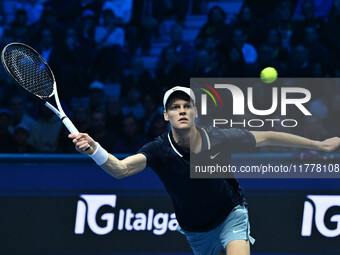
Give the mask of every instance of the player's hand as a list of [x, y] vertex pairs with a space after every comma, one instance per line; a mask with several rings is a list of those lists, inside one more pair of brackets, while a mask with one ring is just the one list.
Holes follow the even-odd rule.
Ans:
[[333, 151], [339, 147], [340, 145], [340, 138], [338, 137], [332, 137], [334, 138], [330, 138], [325, 140], [321, 142], [320, 141], [321, 150], [326, 151], [324, 152], [329, 152]]
[[[85, 133], [80, 133], [77, 135], [73, 134], [69, 134], [68, 137], [68, 138], [72, 139], [72, 141], [74, 144], [77, 151], [83, 154], [85, 154], [90, 155], [94, 153], [97, 147], [97, 143], [87, 134]], [[85, 149], [89, 146], [91, 146], [87, 149]]]

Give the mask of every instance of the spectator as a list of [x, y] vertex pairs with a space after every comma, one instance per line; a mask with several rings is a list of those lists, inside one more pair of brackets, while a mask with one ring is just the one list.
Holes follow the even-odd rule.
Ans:
[[176, 50], [174, 47], [167, 47], [162, 53], [161, 57], [160, 64], [156, 70], [156, 84], [160, 86], [164, 86], [167, 87], [171, 85], [172, 84], [185, 84], [189, 82], [189, 78], [187, 70], [184, 67], [178, 60], [178, 58]]
[[6, 33], [10, 34], [14, 41], [28, 43], [26, 44], [30, 44], [31, 40], [31, 34], [28, 29], [28, 19], [26, 11], [23, 9], [18, 9], [15, 13], [15, 18], [13, 22], [11, 23], [9, 27], [5, 32]]
[[308, 51], [306, 47], [301, 44], [296, 46], [290, 56], [291, 58], [290, 62], [288, 66], [288, 74], [292, 77], [310, 77], [310, 64], [308, 58]]
[[26, 129], [30, 130], [31, 127], [35, 124], [35, 120], [26, 112], [27, 107], [27, 103], [26, 102], [25, 97], [19, 94], [15, 94], [10, 98], [9, 105], [12, 112], [12, 114], [11, 123], [9, 127], [9, 131], [13, 134], [14, 131], [17, 126], [22, 125], [20, 126], [25, 126]]
[[[210, 65], [212, 69], [222, 70], [225, 67], [223, 66], [225, 61], [222, 54], [219, 54], [217, 47], [218, 46], [215, 40], [211, 37], [207, 37], [204, 41], [203, 49], [206, 50], [210, 57]], [[217, 71], [217, 76], [221, 76], [221, 71]]]
[[[330, 77], [332, 72], [334, 71], [329, 65], [320, 63], [321, 62], [313, 62], [315, 63], [311, 63], [311, 77], [316, 78], [321, 78]], [[314, 91], [316, 92], [312, 91], [317, 95], [320, 95], [320, 92], [318, 92], [319, 90]]]
[[95, 41], [96, 41], [98, 45], [97, 46], [99, 49], [105, 47], [111, 46], [114, 45], [118, 45], [122, 47], [124, 46], [125, 33], [123, 29], [122, 28], [117, 26], [118, 25], [118, 21], [114, 13], [109, 9], [104, 9], [102, 12], [102, 24], [96, 27], [95, 30]]
[[118, 78], [121, 74], [121, 70], [126, 67], [127, 63], [123, 61], [128, 58], [124, 55], [123, 48], [125, 41], [125, 33], [124, 29], [118, 26], [118, 21], [111, 9], [106, 9], [102, 11], [102, 12], [100, 25], [96, 26], [95, 31], [95, 40], [97, 44], [98, 55], [96, 63], [96, 69], [98, 72], [101, 80], [108, 83], [118, 82]]
[[186, 15], [188, 11], [188, 0], [167, 0], [163, 1], [163, 11], [164, 19], [167, 20], [175, 20], [180, 23], [183, 23], [185, 19]]
[[261, 24], [261, 19], [258, 19], [258, 17], [255, 17], [249, 5], [245, 3], [240, 11], [236, 21], [231, 25], [234, 27], [238, 27], [242, 29], [247, 36], [247, 38], [248, 42], [254, 45], [258, 45], [263, 37], [261, 31], [262, 26], [263, 28], [263, 24]]
[[69, 104], [74, 96], [78, 98], [87, 96], [89, 83], [88, 81], [93, 79], [93, 75], [91, 71], [91, 64], [94, 60], [94, 57], [92, 53], [92, 49], [86, 45], [80, 43], [78, 31], [74, 27], [70, 27], [65, 30], [64, 40], [51, 57], [51, 61], [53, 60], [55, 73], [59, 86], [60, 98]]
[[207, 1], [205, 0], [190, 0], [188, 3], [188, 9], [187, 13], [189, 14], [196, 15], [198, 14], [201, 15], [206, 13], [206, 7]]
[[[190, 42], [186, 41], [187, 42], [183, 41], [183, 28], [180, 24], [175, 24], [171, 26], [170, 33], [170, 37], [171, 41], [169, 46], [167, 47], [174, 47], [176, 50], [177, 55], [179, 63], [183, 63], [184, 67], [189, 70], [193, 67], [195, 59], [196, 54], [194, 45]], [[166, 48], [162, 50], [164, 51], [168, 48]]]
[[129, 73], [125, 73], [122, 80], [122, 95], [123, 97], [127, 97], [129, 91], [133, 88], [142, 88], [147, 91], [152, 90], [154, 87], [154, 81], [150, 73], [146, 68], [145, 70], [144, 64], [141, 57], [134, 57], [131, 64], [131, 72]]
[[16, 153], [34, 153], [36, 152], [35, 148], [28, 143], [28, 141], [30, 134], [30, 129], [25, 125], [21, 124], [17, 126], [16, 126], [14, 130], [13, 138], [14, 142], [14, 148], [13, 152]]
[[214, 39], [218, 45], [223, 42], [230, 39], [230, 27], [225, 22], [226, 18], [226, 14], [223, 9], [217, 6], [210, 8], [208, 15], [208, 19], [207, 21], [200, 30], [198, 35], [196, 39], [195, 40], [196, 47], [199, 48], [203, 47], [204, 39], [208, 37], [210, 37], [214, 38]]
[[144, 0], [134, 0], [133, 4], [132, 15], [129, 31], [130, 37], [130, 49], [136, 49], [137, 47], [141, 47], [142, 53], [146, 55], [149, 54], [151, 43], [151, 39], [154, 37], [158, 37], [158, 28], [161, 23], [165, 17], [165, 5], [166, 1]]
[[148, 141], [142, 136], [141, 135], [140, 128], [138, 124], [137, 119], [132, 115], [128, 115], [124, 117], [122, 121], [123, 135], [117, 142], [113, 147], [112, 150], [113, 153], [132, 153], [137, 151], [137, 149]]
[[80, 2], [78, 2], [78, 9], [82, 12], [86, 10], [92, 10], [94, 12], [96, 20], [97, 19], [98, 19], [100, 15], [100, 13], [102, 9], [103, 1], [91, 0], [80, 0]]
[[265, 17], [270, 15], [270, 13], [274, 11], [277, 4], [281, 2], [283, 0], [278, 1], [264, 0], [258, 0], [254, 2], [255, 1], [249, 0], [245, 0], [243, 4], [249, 6], [252, 11], [254, 14], [254, 16], [260, 18]]
[[258, 51], [258, 71], [259, 73], [265, 68], [269, 66], [272, 67], [276, 68], [276, 70], [280, 70], [280, 76], [283, 76], [285, 73], [286, 66], [276, 59], [275, 58], [275, 52], [273, 48], [270, 45], [266, 44], [261, 44]]
[[1, 108], [0, 111], [0, 153], [9, 153], [13, 152], [14, 148], [13, 149], [14, 141], [13, 137], [8, 130], [8, 128], [10, 124], [12, 113], [10, 110], [3, 108]]
[[202, 49], [197, 52], [196, 57], [194, 68], [192, 74], [193, 77], [221, 77], [222, 73], [223, 70], [220, 68], [220, 64], [214, 58], [215, 54], [211, 55], [209, 53], [206, 49]]
[[90, 84], [89, 91], [90, 100], [89, 103], [90, 110], [91, 112], [95, 112], [99, 111], [101, 112], [105, 112], [105, 99], [104, 84], [98, 81], [95, 81]]
[[141, 94], [139, 90], [135, 88], [132, 88], [128, 93], [128, 99], [122, 109], [122, 112], [124, 116], [130, 115], [134, 116], [137, 120], [140, 120], [144, 118], [145, 114], [145, 110], [141, 102]]
[[334, 0], [333, 3], [333, 7], [332, 12], [325, 27], [326, 27], [326, 33], [327, 37], [326, 40], [329, 50], [332, 54], [331, 55], [332, 61], [332, 65], [336, 65], [340, 56], [340, 32], [338, 28], [339, 28], [340, 24], [340, 0]]
[[3, 42], [5, 29], [5, 25], [3, 16], [0, 14], [0, 44]]
[[293, 30], [292, 44], [295, 45], [299, 44], [303, 42], [304, 33], [307, 27], [313, 26], [318, 32], [320, 36], [320, 40], [323, 41], [325, 40], [325, 24], [323, 19], [319, 17], [316, 16], [316, 12], [315, 3], [313, 0], [303, 0], [301, 6], [302, 4], [302, 15], [296, 18], [294, 21], [292, 26]]
[[107, 147], [104, 147], [109, 149], [107, 150], [111, 150], [112, 146], [116, 143], [117, 138], [113, 133], [108, 130], [106, 123], [106, 115], [104, 112], [98, 111], [94, 111], [91, 116], [91, 128], [86, 131], [86, 132], [90, 133], [92, 137], [96, 137], [96, 141], [97, 141]]
[[84, 10], [81, 17], [78, 31], [80, 31], [80, 40], [83, 45], [87, 45], [92, 48], [94, 49], [96, 47], [95, 36], [96, 20], [95, 13], [91, 10]]
[[247, 67], [245, 64], [243, 56], [241, 51], [235, 47], [232, 47], [226, 54], [225, 65], [225, 69], [223, 75], [225, 77], [242, 77], [247, 76]]
[[157, 93], [154, 93], [150, 91], [150, 92], [145, 93], [143, 96], [143, 108], [145, 109], [144, 126], [144, 134], [146, 134], [149, 132], [150, 128], [150, 126], [155, 117], [156, 116], [161, 115], [162, 117], [164, 109], [162, 106], [158, 106], [156, 102], [157, 102], [157, 97], [154, 95]]
[[[55, 0], [50, 0], [44, 5], [46, 5], [46, 9], [53, 10], [53, 11], [58, 18], [59, 21], [66, 27], [73, 24], [76, 19], [81, 16], [82, 11], [85, 9], [90, 9], [95, 10], [95, 8], [99, 5], [101, 5], [101, 1], [89, 0], [63, 1], [63, 2]], [[93, 2], [93, 5], [90, 4], [90, 2]]]
[[58, 45], [56, 41], [54, 41], [55, 36], [54, 35], [52, 29], [46, 28], [42, 28], [42, 29], [39, 33], [39, 42], [37, 45], [36, 49], [42, 56], [50, 65], [53, 70], [54, 70], [58, 67], [58, 63], [56, 62], [52, 62], [55, 60], [52, 58], [57, 56], [57, 52], [56, 52], [58, 47], [55, 45]]
[[41, 40], [41, 31], [46, 28], [50, 30], [53, 35], [53, 41], [55, 45], [59, 45], [62, 41], [65, 24], [60, 21], [60, 17], [56, 14], [55, 10], [48, 7], [46, 8], [45, 8], [39, 21], [39, 22], [36, 23], [32, 25], [32, 33], [34, 34], [34, 38], [32, 38], [32, 43], [33, 41], [34, 45], [39, 45]]
[[[316, 0], [312, 0], [314, 7], [313, 6], [315, 14], [316, 17], [327, 18], [331, 10], [333, 1]], [[298, 1], [295, 12], [295, 17], [298, 19], [303, 19], [306, 14], [307, 11], [309, 12], [310, 10], [310, 15], [314, 14], [313, 13], [312, 10], [310, 6], [309, 5], [308, 10], [306, 10], [306, 1], [304, 0], [298, 0]]]
[[327, 48], [324, 44], [319, 41], [319, 34], [315, 27], [311, 26], [307, 26], [305, 29], [305, 37], [304, 35], [305, 40], [305, 44], [308, 50], [309, 54], [308, 58], [310, 62], [319, 62], [324, 64], [328, 63], [330, 59], [329, 52]]
[[50, 110], [45, 107], [41, 107], [39, 117], [36, 123], [32, 127], [30, 133], [30, 137], [29, 142], [38, 152], [43, 153], [56, 153], [58, 150], [58, 145], [59, 147], [58, 141], [62, 128], [62, 123], [58, 117]]
[[156, 115], [155, 115], [151, 121], [150, 125], [147, 131], [146, 136], [150, 140], [155, 138], [168, 131], [168, 124], [164, 119], [163, 115], [158, 115], [160, 114]]
[[83, 105], [79, 105], [73, 109], [72, 120], [75, 126], [80, 130], [86, 130], [90, 128], [91, 118], [90, 113], [91, 115], [90, 109], [85, 104]]
[[268, 30], [266, 39], [266, 43], [273, 49], [273, 58], [278, 61], [280, 62], [287, 63], [289, 60], [289, 54], [290, 48], [286, 46], [288, 45], [282, 39], [282, 33], [277, 29], [273, 28]]
[[269, 30], [274, 29], [276, 29], [280, 34], [280, 41], [281, 39], [280, 45], [289, 52], [290, 52], [292, 47], [291, 43], [291, 39], [293, 34], [292, 28], [293, 20], [293, 11], [294, 7], [291, 1], [284, 0], [279, 4], [275, 10], [275, 12], [270, 12], [267, 19], [264, 21], [263, 30], [262, 28], [263, 34], [266, 34]]
[[122, 135], [122, 124], [121, 124], [123, 117], [121, 106], [119, 99], [114, 97], [108, 97], [106, 101], [106, 110], [107, 114], [106, 115], [106, 121], [108, 129], [111, 132], [115, 134], [119, 137]]
[[102, 10], [104, 10], [108, 9], [112, 11], [118, 19], [120, 24], [124, 24], [128, 23], [131, 19], [132, 14], [133, 0], [106, 0], [103, 4]]
[[97, 51], [97, 56], [95, 62], [94, 68], [94, 72], [98, 75], [94, 77], [106, 83], [120, 83], [123, 70], [126, 69], [129, 64], [130, 60], [129, 56], [123, 50], [119, 45], [113, 45], [109, 47], [105, 47]]
[[236, 28], [233, 30], [232, 37], [233, 45], [242, 52], [243, 57], [246, 64], [254, 64], [257, 60], [257, 51], [255, 47], [247, 42], [247, 35], [245, 35], [243, 30], [240, 28]]
[[23, 9], [29, 14], [27, 18], [27, 23], [29, 26], [37, 22], [39, 22], [43, 12], [45, 8], [44, 3], [47, 1], [45, 0], [31, 0], [29, 1], [21, 1], [23, 2], [18, 5]]
[[10, 98], [15, 94], [16, 94], [20, 93], [15, 81], [8, 75], [4, 68], [0, 68], [0, 108], [3, 107], [8, 107], [9, 105]]

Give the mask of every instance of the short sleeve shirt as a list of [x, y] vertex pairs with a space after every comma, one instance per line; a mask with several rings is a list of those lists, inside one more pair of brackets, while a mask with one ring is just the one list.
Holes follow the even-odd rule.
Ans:
[[[208, 231], [218, 226], [227, 216], [235, 206], [245, 203], [243, 192], [236, 179], [194, 179], [190, 178], [190, 153], [186, 151], [176, 144], [170, 132], [160, 136], [143, 146], [139, 152], [146, 156], [147, 160], [147, 166], [151, 167], [159, 177], [163, 183], [172, 200], [178, 222], [183, 229], [188, 231], [199, 232]], [[222, 129], [215, 127], [204, 128], [198, 128], [202, 138], [202, 146], [201, 153], [208, 151], [214, 151], [223, 145], [224, 153], [217, 156], [217, 160], [224, 160], [225, 164], [229, 164], [231, 154], [235, 153], [248, 152], [254, 148], [256, 143], [254, 137], [249, 131], [242, 129]], [[196, 156], [200, 156], [199, 152]]]

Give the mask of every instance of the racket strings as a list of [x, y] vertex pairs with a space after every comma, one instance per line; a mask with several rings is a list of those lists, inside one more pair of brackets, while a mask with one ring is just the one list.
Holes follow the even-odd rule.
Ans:
[[53, 95], [54, 89], [54, 78], [46, 64], [42, 61], [39, 55], [35, 52], [25, 47], [18, 45], [14, 45], [6, 49], [3, 56], [5, 62], [8, 70], [13, 77], [20, 85], [31, 93], [41, 98], [48, 98]]

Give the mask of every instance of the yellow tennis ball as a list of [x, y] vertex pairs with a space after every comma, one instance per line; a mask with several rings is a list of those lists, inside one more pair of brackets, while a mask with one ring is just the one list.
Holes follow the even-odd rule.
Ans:
[[270, 83], [274, 82], [277, 79], [278, 75], [278, 74], [275, 68], [271, 67], [267, 67], [263, 69], [260, 74], [260, 77], [264, 83]]

